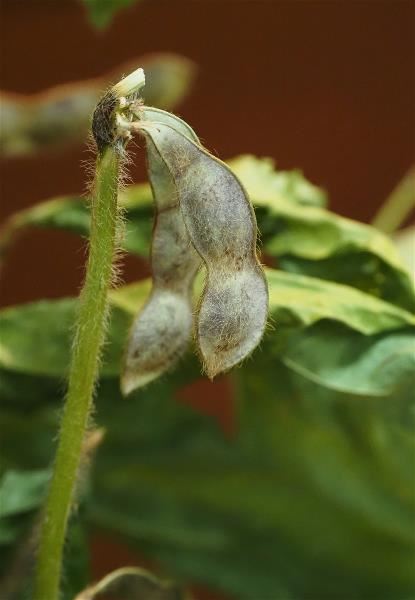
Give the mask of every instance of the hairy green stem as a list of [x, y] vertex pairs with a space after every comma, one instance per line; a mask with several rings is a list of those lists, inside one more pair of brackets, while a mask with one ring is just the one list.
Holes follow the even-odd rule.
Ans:
[[85, 282], [80, 295], [75, 336], [72, 351], [67, 397], [62, 417], [60, 433], [53, 473], [45, 508], [41, 531], [34, 594], [34, 600], [54, 600], [58, 599], [63, 548], [68, 519], [73, 501], [82, 455], [82, 449], [91, 409], [95, 382], [98, 374], [100, 354], [104, 340], [108, 310], [108, 293], [112, 279], [114, 254], [116, 249], [118, 218], [117, 196], [119, 169], [119, 157], [113, 147], [108, 147], [97, 158], [94, 188], [92, 195], [92, 216], [89, 251]]

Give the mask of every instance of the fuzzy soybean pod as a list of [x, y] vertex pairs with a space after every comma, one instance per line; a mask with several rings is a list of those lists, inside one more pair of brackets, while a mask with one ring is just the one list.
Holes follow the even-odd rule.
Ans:
[[268, 310], [268, 292], [266, 280], [256, 254], [256, 241], [257, 233], [255, 216], [246, 192], [237, 178], [224, 163], [211, 155], [182, 132], [166, 123], [153, 123], [141, 122], [141, 129], [157, 150], [173, 176], [184, 221], [191, 240], [206, 266], [207, 272], [205, 286], [197, 312], [196, 337], [207, 375], [212, 378], [220, 372], [228, 370], [249, 355], [259, 342], [265, 329]]
[[[124, 367], [121, 379], [121, 389], [125, 395], [148, 383], [170, 368], [187, 348], [192, 332], [192, 284], [202, 260], [192, 245], [179, 208], [177, 193], [173, 178], [150, 138], [146, 140], [147, 154], [147, 166], [155, 204], [155, 220], [152, 239], [151, 262], [153, 284], [149, 299], [134, 321], [130, 334], [124, 361]], [[199, 143], [195, 134], [183, 121], [162, 110], [147, 108], [141, 110], [142, 118], [153, 121], [167, 122]]]

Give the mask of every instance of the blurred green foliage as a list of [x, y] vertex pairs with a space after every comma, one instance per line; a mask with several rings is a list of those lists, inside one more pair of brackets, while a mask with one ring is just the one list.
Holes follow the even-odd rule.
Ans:
[[119, 11], [132, 5], [140, 0], [83, 0], [84, 3], [88, 12], [88, 16], [91, 23], [98, 29], [102, 29], [109, 25], [111, 21], [118, 11]]
[[[264, 250], [284, 270], [266, 269], [270, 292], [270, 326], [260, 347], [247, 362], [230, 374], [234, 406], [235, 434], [225, 434], [214, 420], [175, 400], [181, 389], [200, 378], [200, 368], [190, 353], [173, 372], [125, 400], [120, 396], [118, 380], [120, 361], [129, 325], [150, 291], [149, 280], [111, 291], [112, 316], [96, 400], [95, 422], [107, 430], [83, 489], [81, 530], [85, 533], [96, 527], [110, 532], [157, 561], [171, 577], [203, 583], [242, 600], [409, 600], [415, 593], [415, 482], [414, 399], [415, 327], [413, 286], [389, 238], [370, 227], [335, 215], [325, 208], [326, 196], [297, 173], [277, 172], [269, 160], [244, 156], [229, 162], [248, 190], [256, 209]], [[0, 312], [0, 433], [2, 441], [2, 475], [0, 493], [7, 494], [6, 512], [0, 523], [1, 570], [6, 574], [16, 559], [16, 548], [24, 546], [43, 496], [53, 451], [68, 362], [76, 299], [60, 299], [7, 308]], [[16, 215], [3, 232], [9, 242], [23, 226], [68, 228], [86, 236], [89, 226], [87, 205], [78, 198], [58, 198]], [[151, 193], [147, 184], [128, 187], [121, 198], [127, 213], [126, 251], [147, 256], [151, 233]], [[88, 575], [79, 569], [64, 597], [72, 598], [74, 584], [80, 590]]]

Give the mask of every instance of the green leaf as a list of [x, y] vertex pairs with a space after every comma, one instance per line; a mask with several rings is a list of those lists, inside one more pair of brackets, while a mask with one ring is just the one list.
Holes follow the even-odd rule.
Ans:
[[92, 24], [98, 29], [102, 29], [109, 25], [114, 16], [118, 11], [133, 5], [133, 4], [139, 0], [83, 0], [84, 3], [88, 11], [89, 18]]
[[270, 312], [271, 322], [275, 321], [276, 331], [274, 337], [278, 339], [278, 328], [291, 326], [292, 321], [297, 326], [307, 326], [323, 319], [328, 319], [340, 322], [355, 330], [368, 335], [386, 330], [415, 325], [415, 317], [405, 310], [361, 292], [353, 288], [320, 279], [287, 273], [272, 269], [266, 269], [270, 293]]
[[128, 401], [122, 400], [116, 380], [107, 380], [98, 390], [96, 419], [108, 432], [96, 459], [93, 474], [93, 496], [89, 501], [88, 517], [90, 524], [116, 534], [146, 555], [159, 561], [172, 575], [208, 585], [246, 600], [257, 597], [306, 598], [373, 598], [387, 600], [409, 596], [415, 582], [413, 570], [415, 497], [412, 484], [414, 448], [413, 437], [396, 428], [374, 404], [362, 411], [357, 403], [337, 402], [328, 416], [317, 397], [311, 414], [305, 399], [293, 394], [290, 371], [264, 351], [234, 375], [240, 390], [236, 398], [241, 425], [231, 439], [224, 436], [213, 421], [172, 400], [179, 383], [192, 381], [198, 372], [187, 360], [180, 371], [141, 391]]
[[[415, 309], [415, 293], [413, 283], [395, 247], [388, 237], [372, 227], [333, 214], [323, 208], [325, 200], [324, 193], [307, 182], [296, 172], [274, 172], [270, 159], [260, 159], [250, 156], [242, 156], [228, 162], [247, 189], [255, 207], [264, 250], [271, 257], [277, 258], [281, 267], [287, 271], [342, 283], [410, 310]], [[18, 232], [26, 226], [66, 228], [84, 235], [88, 235], [89, 223], [85, 202], [60, 197], [16, 214], [4, 225], [0, 237], [0, 251], [4, 253]], [[152, 198], [148, 184], [129, 186], [121, 197], [121, 204], [126, 208], [127, 226], [124, 247], [127, 251], [143, 256], [148, 256], [150, 246], [152, 222]]]
[[293, 337], [282, 359], [285, 365], [300, 375], [337, 392], [352, 393], [364, 396], [391, 396], [406, 388], [415, 390], [415, 337], [413, 331], [407, 330], [367, 338], [356, 332], [347, 331], [341, 326], [335, 326], [328, 322], [322, 322], [309, 328], [305, 334]]
[[[121, 399], [117, 377], [120, 357], [129, 323], [150, 290], [148, 280], [111, 291], [112, 314], [101, 382], [97, 391], [95, 421], [107, 431], [94, 463], [91, 497], [86, 498], [88, 523], [117, 535], [163, 566], [174, 577], [199, 582], [246, 600], [256, 598], [344, 600], [355, 599], [397, 600], [409, 598], [415, 584], [413, 561], [415, 554], [415, 491], [413, 486], [414, 442], [410, 377], [414, 360], [407, 352], [415, 338], [415, 319], [409, 312], [357, 290], [323, 280], [267, 269], [272, 323], [261, 346], [243, 367], [232, 372], [238, 426], [232, 436], [225, 436], [213, 420], [174, 400], [179, 388], [196, 380], [201, 370], [195, 358], [187, 357], [175, 371], [126, 399]], [[0, 411], [0, 434], [5, 464], [16, 469], [46, 467], [51, 457], [58, 416], [55, 406], [61, 402], [76, 301], [67, 298], [0, 310], [0, 392], [5, 400]], [[216, 392], [215, 384], [207, 384], [213, 397]]]
[[[298, 330], [324, 319], [340, 322], [352, 329], [366, 335], [406, 327], [414, 327], [415, 317], [406, 311], [351, 288], [315, 279], [267, 269], [270, 294], [270, 321], [276, 326], [276, 331], [266, 336], [282, 348], [284, 340]], [[64, 299], [56, 301], [44, 301], [3, 309], [0, 313], [0, 366], [5, 370], [50, 377], [64, 377], [68, 367], [71, 332], [76, 304], [74, 299]], [[143, 304], [150, 290], [151, 281], [147, 280], [111, 291], [111, 303], [113, 307], [110, 326], [109, 340], [104, 353], [102, 376], [106, 377], [118, 375], [126, 334], [132, 318]]]
[[35, 508], [39, 507], [44, 498], [45, 486], [49, 478], [49, 472], [44, 470], [22, 472], [11, 470], [5, 472], [0, 482], [0, 493], [1, 515], [2, 518], [13, 516], [17, 514], [33, 510]]
[[[6, 370], [47, 377], [65, 377], [67, 373], [71, 340], [71, 333], [74, 321], [77, 301], [73, 299], [64, 299], [56, 301], [43, 301], [22, 306], [6, 309], [1, 313], [0, 322], [0, 363]], [[119, 373], [120, 361], [126, 334], [132, 315], [119, 308], [115, 307], [111, 316], [110, 344], [105, 348], [104, 359], [103, 376], [113, 376]], [[136, 311], [143, 304], [150, 288], [150, 282], [147, 281], [132, 290], [136, 304]]]
[[[62, 229], [79, 234], [85, 237], [89, 235], [90, 217], [87, 199], [76, 196], [54, 198], [18, 212], [11, 216], [0, 231], [0, 256], [5, 255], [9, 247], [23, 230], [28, 227]], [[151, 239], [152, 213], [152, 197], [150, 188], [146, 183], [129, 187], [127, 191], [120, 194], [120, 204], [126, 209], [128, 216], [123, 244], [126, 251], [142, 256], [148, 256]]]
[[389, 238], [372, 227], [339, 216], [315, 206], [300, 206], [281, 198], [278, 202], [269, 202], [257, 203], [257, 216], [261, 231], [264, 251], [270, 255], [279, 259], [280, 266], [284, 269], [293, 272], [335, 281], [351, 286], [411, 310], [415, 308], [415, 295], [413, 283], [401, 260], [395, 247]]
[[[111, 432], [99, 455], [95, 475], [94, 523], [124, 536], [132, 543], [169, 566], [175, 573], [236, 594], [238, 598], [272, 597], [276, 589], [288, 589], [294, 598], [372, 597], [381, 598], [401, 597], [414, 584], [411, 553], [415, 542], [412, 526], [414, 497], [410, 481], [410, 466], [414, 448], [412, 439], [392, 434], [381, 419], [376, 419], [377, 437], [370, 453], [365, 453], [360, 442], [349, 436], [347, 429], [335, 423], [311, 423], [306, 412], [301, 413], [299, 404], [284, 398], [284, 390], [279, 389], [272, 380], [272, 413], [267, 413], [271, 439], [253, 446], [245, 428], [231, 441], [209, 425], [204, 417], [189, 414], [187, 407], [173, 406], [167, 393], [162, 397], [147, 390], [136, 405], [101, 407], [101, 419], [117, 419], [118, 436]], [[255, 389], [257, 365], [249, 373], [250, 389]], [[147, 436], [147, 426], [159, 432], [156, 441]], [[141, 416], [132, 428], [130, 424], [137, 409]], [[255, 393], [255, 403], [263, 404], [264, 397]], [[255, 413], [252, 395], [247, 401]]]
[[258, 158], [252, 155], [242, 155], [228, 161], [233, 171], [243, 183], [254, 203], [259, 205], [263, 203], [278, 202], [279, 198], [284, 198], [298, 205], [325, 207], [327, 203], [327, 195], [325, 191], [306, 180], [301, 171], [296, 170], [290, 171], [276, 171], [273, 159], [269, 158]]
[[389, 238], [372, 227], [334, 214], [324, 208], [326, 200], [323, 192], [303, 179], [297, 172], [285, 173], [275, 172], [269, 159], [260, 160], [250, 156], [242, 156], [228, 162], [246, 188], [256, 209], [258, 224], [264, 251], [272, 257], [278, 258], [279, 264], [284, 270], [338, 282], [351, 286], [410, 310], [415, 310], [415, 288], [396, 248]]

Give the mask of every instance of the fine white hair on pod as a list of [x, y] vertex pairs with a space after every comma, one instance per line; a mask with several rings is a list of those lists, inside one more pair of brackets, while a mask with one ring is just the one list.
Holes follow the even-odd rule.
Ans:
[[[147, 138], [147, 166], [155, 204], [155, 217], [151, 253], [151, 261], [153, 285], [149, 299], [134, 321], [129, 338], [121, 378], [121, 389], [125, 395], [155, 379], [174, 365], [187, 348], [192, 332], [192, 285], [202, 261], [191, 242], [180, 211], [177, 192], [173, 177], [158, 150], [150, 138]], [[140, 110], [141, 118], [170, 123], [185, 135], [189, 135], [198, 144], [198, 139], [190, 127], [179, 119], [161, 110], [144, 107]]]
[[205, 264], [207, 271], [205, 287], [197, 311], [196, 337], [207, 375], [212, 378], [219, 373], [229, 369], [241, 361], [257, 346], [264, 332], [268, 310], [268, 291], [266, 279], [256, 254], [256, 244], [257, 232], [254, 212], [246, 192], [237, 178], [224, 163], [211, 155], [187, 134], [167, 122], [149, 122], [145, 120], [137, 126], [151, 142], [171, 174], [176, 191], [181, 212], [190, 240]]

